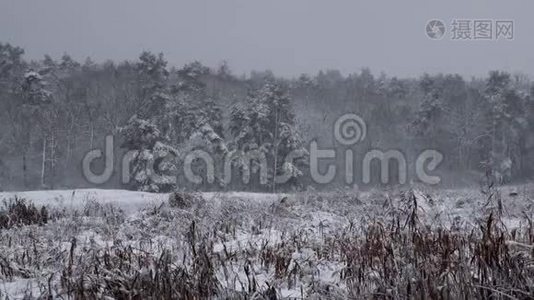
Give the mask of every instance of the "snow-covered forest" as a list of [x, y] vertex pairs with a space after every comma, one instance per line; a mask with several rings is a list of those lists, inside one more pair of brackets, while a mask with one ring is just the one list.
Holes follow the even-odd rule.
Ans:
[[0, 300], [182, 300], [343, 300], [347, 299], [398, 300], [534, 300], [534, 22], [532, 1], [473, 0], [423, 1], [368, 0], [354, 1], [298, 0], [80, 0], [14, 1], [0, 0]]
[[[524, 182], [534, 174], [534, 139], [531, 133], [534, 128], [534, 86], [532, 80], [524, 74], [493, 71], [483, 78], [465, 78], [457, 74], [423, 74], [414, 78], [396, 78], [384, 73], [376, 74], [367, 69], [346, 75], [332, 69], [293, 78], [280, 77], [269, 71], [256, 71], [246, 75], [232, 73], [232, 65], [206, 66], [196, 61], [182, 66], [171, 66], [162, 54], [142, 52], [137, 60], [94, 62], [89, 58], [79, 63], [66, 54], [61, 57], [46, 56], [39, 60], [25, 60], [24, 49], [2, 42], [0, 50], [0, 186], [5, 190], [18, 190], [91, 187], [118, 188], [145, 191], [169, 191], [174, 189], [212, 191], [238, 190], [255, 191], [298, 191], [312, 187], [316, 189], [335, 189], [348, 184], [339, 176], [329, 185], [317, 184], [309, 177], [308, 144], [315, 140], [320, 147], [343, 151], [349, 148], [336, 142], [332, 132], [335, 119], [347, 112], [357, 113], [368, 124], [366, 139], [352, 148], [357, 158], [373, 149], [397, 149], [410, 159], [423, 149], [435, 149], [443, 154], [444, 160], [436, 171], [441, 177], [441, 186], [448, 187], [477, 184], [487, 176], [500, 183]], [[192, 171], [202, 179], [195, 182], [185, 179], [181, 166], [189, 153], [200, 149], [218, 163], [231, 152], [234, 175], [245, 172], [243, 157], [256, 150], [266, 156], [267, 172], [259, 175], [253, 163], [249, 183], [222, 178], [222, 167], [215, 169], [212, 178], [207, 178], [204, 161], [192, 160]], [[82, 172], [82, 161], [91, 149], [104, 149], [107, 136], [114, 136], [114, 169], [109, 180], [96, 184], [87, 181]], [[144, 172], [146, 163], [162, 152], [173, 157], [158, 165], [158, 171], [177, 177], [176, 182], [153, 182]], [[121, 182], [122, 158], [127, 151], [133, 156], [129, 170], [132, 180]], [[362, 184], [357, 174], [354, 183], [369, 187], [381, 185], [379, 172], [375, 172], [369, 185]], [[291, 151], [301, 151], [301, 158], [289, 164], [283, 159]], [[273, 177], [286, 171], [291, 178], [277, 187]], [[96, 161], [90, 167], [99, 171], [103, 167]], [[394, 182], [399, 174], [392, 173]], [[344, 166], [339, 156], [337, 164]]]
[[[511, 9], [519, 4], [507, 2], [502, 19], [452, 20], [450, 29], [443, 20], [429, 19], [427, 7], [439, 8], [446, 2], [409, 7], [403, 1], [347, 1], [342, 5], [324, 1], [206, 1], [159, 1], [64, 1], [13, 1], [6, 10], [0, 2], [0, 300], [23, 299], [188, 299], [280, 300], [285, 299], [443, 299], [534, 299], [534, 81], [532, 77], [532, 37], [526, 37], [530, 15], [517, 22], [508, 18], [533, 9]], [[474, 8], [463, 2], [453, 8], [463, 17]], [[470, 24], [483, 41], [468, 38]], [[488, 10], [498, 2], [484, 1]], [[447, 19], [450, 7], [441, 7]], [[495, 8], [489, 16], [500, 19]]]

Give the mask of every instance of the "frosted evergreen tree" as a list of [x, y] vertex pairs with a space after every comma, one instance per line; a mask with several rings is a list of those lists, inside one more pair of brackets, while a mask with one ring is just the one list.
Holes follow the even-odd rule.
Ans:
[[490, 73], [490, 77], [487, 81], [484, 93], [486, 99], [489, 106], [488, 121], [488, 132], [491, 139], [489, 149], [491, 149], [486, 163], [496, 180], [502, 183], [510, 180], [512, 176], [512, 172], [518, 164], [519, 159], [518, 157], [520, 150], [519, 144], [520, 138], [528, 127], [527, 120], [525, 116], [526, 97], [522, 97], [512, 87], [510, 75], [504, 72], [495, 71]]
[[[171, 89], [171, 99], [166, 108], [167, 113], [165, 119], [169, 130], [166, 136], [171, 140], [173, 144], [178, 146], [182, 155], [178, 158], [183, 163], [185, 156], [196, 150], [201, 150], [209, 153], [212, 158], [217, 161], [222, 161], [224, 156], [228, 150], [224, 139], [223, 124], [223, 112], [215, 100], [207, 95], [206, 88], [203, 78], [210, 74], [210, 70], [198, 62], [193, 62], [172, 73], [174, 83]], [[195, 161], [191, 167], [196, 174], [206, 174], [205, 169], [205, 162]], [[216, 175], [217, 184], [222, 184], [221, 175]]]
[[178, 155], [178, 151], [164, 143], [161, 134], [156, 125], [146, 120], [133, 116], [128, 122], [126, 126], [122, 127], [119, 131], [124, 138], [124, 142], [121, 147], [128, 149], [131, 155], [130, 174], [130, 188], [137, 190], [151, 192], [167, 192], [175, 189], [175, 182], [171, 179], [174, 174], [175, 166], [172, 160]]
[[22, 86], [22, 91], [25, 99], [24, 100], [26, 104], [33, 105], [37, 105], [46, 104], [50, 103], [51, 99], [51, 92], [47, 88], [47, 82], [43, 78], [41, 74], [31, 69], [24, 74], [24, 80]]
[[26, 68], [26, 65], [22, 58], [24, 51], [23, 49], [6, 44], [0, 43], [0, 103], [3, 104], [3, 110], [5, 110], [5, 119], [9, 121], [11, 139], [14, 141], [12, 151], [15, 150], [21, 154], [21, 172], [23, 175], [23, 183], [26, 188], [28, 184], [27, 175], [27, 155], [30, 149], [30, 141], [32, 125], [30, 121], [32, 111], [27, 110], [22, 95], [20, 82]]
[[138, 82], [140, 86], [139, 95], [141, 103], [138, 109], [139, 114], [133, 115], [124, 127], [118, 129], [124, 140], [122, 147], [128, 150], [131, 155], [130, 174], [130, 188], [143, 191], [158, 192], [165, 192], [175, 189], [175, 181], [171, 179], [175, 168], [174, 159], [178, 154], [177, 150], [167, 144], [168, 140], [160, 128], [168, 130], [165, 126], [166, 110], [169, 99], [167, 81], [169, 73], [166, 69], [167, 64], [162, 55], [155, 55], [149, 52], [143, 52], [140, 57], [140, 61], [136, 67], [139, 77]]
[[46, 142], [47, 133], [53, 127], [54, 117], [56, 110], [50, 105], [52, 102], [52, 92], [48, 80], [45, 78], [48, 72], [36, 63], [32, 63], [30, 67], [22, 62], [21, 57], [23, 53], [21, 49], [7, 45], [0, 45], [0, 65], [2, 65], [2, 77], [6, 76], [10, 78], [6, 87], [8, 93], [7, 110], [8, 116], [12, 123], [13, 135], [22, 154], [22, 165], [25, 187], [27, 184], [27, 159], [26, 154], [29, 149], [33, 132], [40, 131], [43, 133], [41, 175], [41, 184], [44, 185], [46, 156], [47, 146]]
[[[284, 174], [289, 177], [288, 184], [293, 186], [297, 185], [297, 179], [303, 175], [303, 170], [307, 153], [303, 146], [302, 140], [295, 126], [295, 117], [292, 111], [290, 99], [286, 91], [279, 84], [268, 83], [248, 98], [247, 102], [234, 105], [231, 112], [230, 130], [234, 136], [234, 146], [243, 155], [250, 151], [259, 151], [265, 154], [268, 161], [270, 182], [273, 192], [277, 187], [276, 176]], [[293, 160], [286, 160], [291, 153], [295, 156]], [[244, 166], [237, 165], [238, 169]], [[243, 161], [236, 159], [237, 163]]]
[[186, 65], [175, 73], [175, 83], [172, 88], [172, 101], [169, 102], [166, 108], [167, 114], [167, 120], [173, 130], [170, 136], [174, 143], [182, 143], [187, 141], [191, 136], [201, 134], [215, 147], [219, 147], [221, 151], [224, 150], [223, 139], [223, 133], [222, 110], [217, 104], [215, 100], [207, 95], [205, 85], [202, 81], [202, 77], [209, 74], [209, 69], [198, 62], [194, 62]]
[[161, 123], [166, 113], [166, 108], [170, 99], [168, 83], [169, 72], [166, 68], [168, 63], [160, 52], [159, 56], [149, 52], [143, 52], [140, 57], [136, 67], [138, 74], [139, 96], [141, 104], [138, 110], [138, 115], [142, 118], [148, 119], [149, 117], [158, 126], [166, 125]]

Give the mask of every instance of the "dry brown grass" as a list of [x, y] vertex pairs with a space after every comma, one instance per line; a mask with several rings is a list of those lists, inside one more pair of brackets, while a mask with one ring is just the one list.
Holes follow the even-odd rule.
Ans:
[[[308, 299], [534, 299], [534, 224], [526, 215], [521, 227], [509, 230], [502, 220], [502, 208], [494, 191], [488, 194], [487, 213], [477, 226], [467, 230], [429, 224], [424, 221], [417, 198], [412, 191], [401, 193], [386, 219], [371, 219], [367, 222], [350, 222], [332, 234], [324, 234], [312, 239], [306, 232], [297, 230], [289, 231], [277, 242], [262, 238], [256, 243], [249, 242], [239, 247], [227, 248], [225, 243], [222, 251], [216, 251], [213, 245], [234, 239], [243, 222], [236, 222], [237, 217], [243, 211], [229, 209], [224, 212], [224, 219], [203, 224], [185, 211], [172, 206], [167, 208], [181, 212], [173, 217], [169, 212], [165, 213], [165, 220], [179, 219], [182, 223], [186, 215], [191, 218], [176, 239], [184, 239], [174, 247], [159, 247], [150, 242], [134, 244], [115, 238], [112, 244], [102, 247], [80, 245], [78, 239], [71, 239], [68, 249], [57, 253], [58, 269], [41, 288], [41, 299], [52, 296], [69, 299], [281, 299], [280, 288], [300, 290], [299, 298]], [[30, 268], [46, 251], [37, 247], [23, 256], [9, 262], [0, 255], [0, 272], [9, 278], [29, 276]], [[320, 280], [320, 266], [335, 261], [337, 284], [326, 284]], [[253, 233], [258, 234], [267, 229], [277, 216], [266, 214], [255, 219]], [[160, 207], [148, 213], [152, 219], [163, 213], [164, 209]], [[307, 251], [313, 255], [306, 259], [297, 259], [294, 254]], [[93, 215], [102, 208], [97, 207], [93, 210], [86, 210], [85, 215]], [[111, 221], [109, 226], [119, 226], [121, 221]], [[264, 273], [270, 274], [265, 282]], [[234, 203], [230, 208], [240, 207]]]

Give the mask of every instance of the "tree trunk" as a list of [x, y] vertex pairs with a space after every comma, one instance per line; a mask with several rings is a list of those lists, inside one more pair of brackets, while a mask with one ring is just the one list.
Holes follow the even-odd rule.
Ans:
[[46, 157], [46, 138], [47, 137], [43, 138], [42, 159], [41, 178], [41, 187], [44, 187], [45, 181], [45, 175]]
[[278, 109], [277, 109], [275, 117], [275, 122], [276, 122], [275, 126], [275, 130], [274, 145], [275, 146], [274, 153], [274, 158], [273, 177], [273, 187], [272, 189], [273, 193], [276, 193], [276, 179], [277, 173], [278, 153], [278, 148], [279, 144], [278, 137]]
[[94, 136], [94, 127], [92, 123], [91, 122], [90, 129], [90, 147], [89, 149], [93, 150]]
[[51, 135], [50, 152], [50, 166], [51, 174], [50, 179], [51, 189], [55, 188], [56, 160], [56, 152], [55, 154], [56, 148], [56, 142], [54, 134]]
[[28, 185], [27, 180], [27, 165], [26, 156], [26, 152], [27, 151], [23, 150], [22, 157], [22, 166], [23, 178], [23, 182], [24, 188], [27, 188]]
[[69, 166], [72, 149], [71, 151], [71, 139], [69, 134], [66, 139], [66, 149], [65, 162], [65, 166]]

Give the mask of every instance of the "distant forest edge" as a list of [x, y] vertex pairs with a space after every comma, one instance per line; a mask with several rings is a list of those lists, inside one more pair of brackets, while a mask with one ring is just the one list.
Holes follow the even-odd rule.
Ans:
[[[342, 153], [349, 147], [336, 143], [333, 134], [333, 124], [339, 116], [349, 112], [358, 114], [367, 124], [366, 139], [350, 147], [355, 153], [355, 170], [367, 150], [400, 150], [409, 160], [425, 149], [436, 149], [445, 156], [437, 172], [442, 178], [441, 186], [445, 187], [478, 183], [483, 177], [492, 177], [501, 184], [529, 180], [534, 172], [534, 83], [525, 74], [491, 71], [486, 78], [465, 78], [457, 74], [423, 74], [418, 78], [401, 78], [372, 73], [368, 68], [346, 76], [335, 70], [321, 71], [314, 75], [305, 74], [293, 79], [277, 77], [271, 71], [253, 72], [245, 76], [235, 76], [226, 62], [212, 69], [196, 61], [180, 67], [169, 66], [162, 54], [143, 52], [136, 61], [94, 63], [90, 58], [79, 63], [66, 54], [58, 59], [47, 56], [38, 61], [26, 61], [21, 48], [0, 42], [0, 190], [97, 187], [162, 192], [175, 189], [198, 190], [226, 190], [281, 191], [343, 187], [348, 185], [342, 175], [327, 186], [314, 183], [310, 178], [306, 155], [309, 143], [315, 140], [323, 148], [339, 151], [335, 165], [342, 170], [345, 166]], [[213, 183], [205, 179], [206, 165], [201, 161], [194, 161], [193, 172], [204, 178], [199, 184], [185, 180], [180, 168], [187, 154], [199, 149], [209, 153], [215, 161], [221, 161], [228, 152], [236, 153], [232, 165], [236, 175], [228, 184], [221, 179], [221, 170], [217, 167]], [[90, 184], [82, 174], [82, 160], [91, 149], [104, 149], [105, 138], [111, 134], [115, 137], [114, 171], [110, 180], [100, 185]], [[237, 177], [245, 171], [242, 156], [250, 151], [259, 151], [267, 157], [267, 184], [260, 184], [259, 175], [252, 172], [250, 183], [245, 184]], [[161, 171], [178, 176], [177, 183], [154, 182], [145, 172], [146, 163], [159, 151], [171, 152], [176, 158], [161, 165]], [[127, 184], [121, 181], [121, 156], [128, 151], [136, 153], [130, 166], [131, 180]], [[302, 159], [289, 163], [284, 160], [288, 153], [300, 150], [304, 153]], [[274, 174], [290, 173], [290, 180], [277, 186], [273, 182]], [[373, 173], [372, 186], [381, 186], [379, 171]], [[356, 170], [354, 183], [358, 183], [360, 174]], [[96, 162], [94, 170], [104, 168]], [[389, 176], [395, 177], [399, 175], [392, 171]]]

